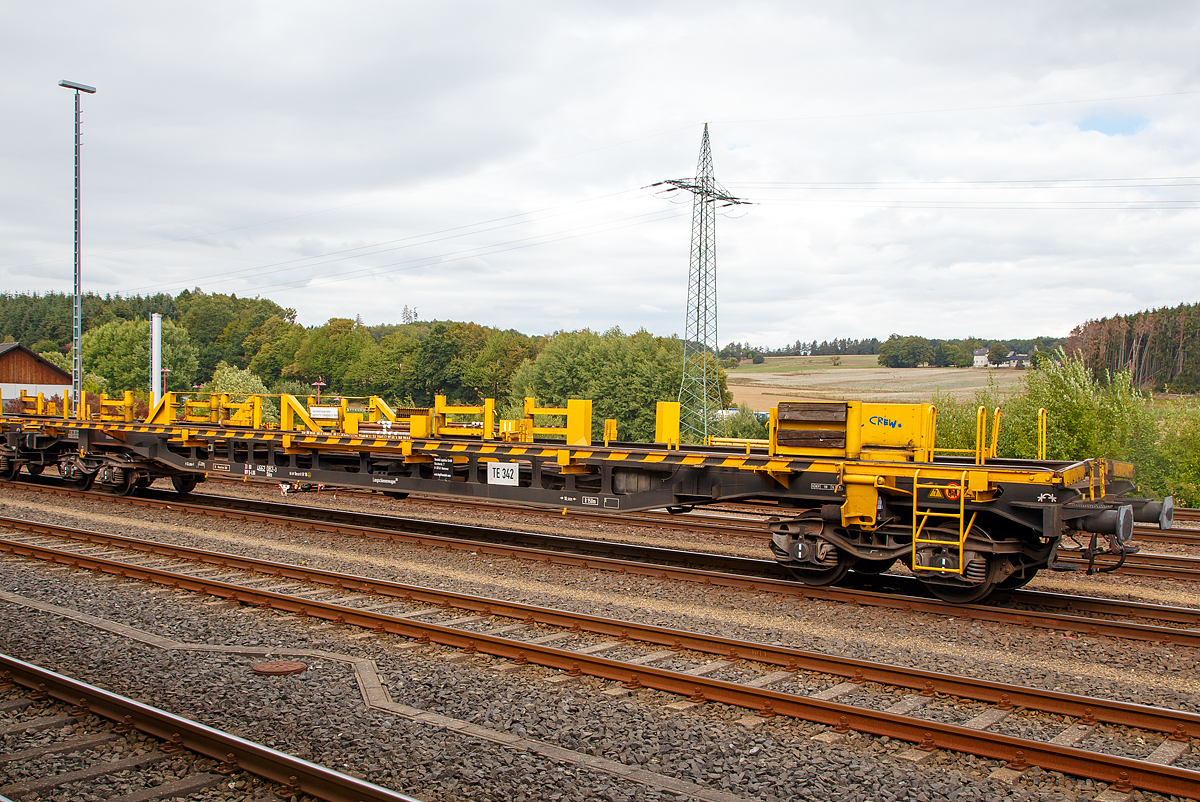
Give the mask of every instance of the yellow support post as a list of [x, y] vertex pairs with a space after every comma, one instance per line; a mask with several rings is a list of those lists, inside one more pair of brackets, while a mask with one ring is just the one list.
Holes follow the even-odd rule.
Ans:
[[386, 419], [395, 424], [398, 420], [395, 412], [383, 399], [376, 396], [371, 396], [368, 400], [368, 405], [367, 409], [369, 422], [378, 422], [382, 419]]
[[590, 446], [592, 429], [592, 400], [568, 399], [567, 404], [566, 440], [568, 445], [575, 446]]
[[[447, 404], [446, 396], [435, 396], [435, 403], [432, 411], [435, 418], [432, 430], [433, 434], [447, 434], [461, 436], [478, 436], [485, 440], [496, 440], [495, 399], [484, 399], [482, 404], [477, 406], [457, 406]], [[476, 429], [448, 425], [448, 415], [478, 415], [481, 419], [481, 429]]]
[[483, 410], [483, 438], [487, 440], [494, 440], [496, 437], [496, 422], [495, 399], [489, 398], [484, 399]]
[[1048, 414], [1046, 408], [1039, 408], [1038, 413], [1037, 431], [1038, 437], [1038, 448], [1037, 455], [1039, 461], [1047, 461], [1048, 429]]
[[936, 449], [937, 409], [935, 405], [929, 405], [923, 421], [922, 440], [922, 448], [917, 451], [914, 458], [918, 462], [933, 462]]
[[678, 449], [680, 442], [680, 402], [658, 401], [656, 409], [655, 442], [664, 444], [670, 449]]
[[[524, 401], [523, 412], [525, 422], [520, 430], [529, 432], [535, 435], [563, 436], [569, 445], [591, 446], [592, 400], [568, 399], [566, 407], [537, 407], [535, 399], [526, 397]], [[549, 427], [537, 426], [534, 419], [537, 415], [546, 416], [560, 416], [566, 418], [565, 426], [553, 426]]]
[[[281, 430], [290, 431], [310, 431], [319, 433], [323, 430], [309, 417], [307, 410], [294, 396], [285, 393], [280, 395], [281, 403]], [[301, 424], [304, 428], [297, 428], [297, 423]]]
[[606, 419], [604, 425], [604, 430], [603, 435], [605, 448], [609, 446], [610, 442], [614, 441], [618, 439], [617, 421], [614, 419]]
[[983, 465], [987, 454], [987, 409], [982, 405], [977, 408], [976, 434], [975, 457], [975, 465]]
[[167, 425], [175, 423], [176, 392], [165, 392], [159, 400], [146, 416], [145, 423], [157, 425]]
[[991, 439], [989, 456], [993, 458], [997, 458], [998, 450], [997, 446], [1001, 414], [1001, 407], [995, 407], [992, 425]]
[[431, 437], [433, 430], [433, 414], [431, 410], [430, 413], [423, 415], [413, 415], [409, 417], [409, 429], [410, 437], [416, 439], [422, 439]]

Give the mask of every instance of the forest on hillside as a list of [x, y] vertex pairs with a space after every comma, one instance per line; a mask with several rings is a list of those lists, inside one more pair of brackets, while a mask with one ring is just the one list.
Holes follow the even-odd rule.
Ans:
[[1071, 332], [1066, 344], [1067, 353], [1079, 353], [1088, 367], [1099, 377], [1107, 373], [1128, 371], [1136, 385], [1156, 390], [1177, 393], [1194, 393], [1200, 390], [1200, 303], [1144, 311], [1088, 321]]
[[[639, 331], [628, 335], [616, 328], [602, 334], [586, 330], [535, 336], [458, 321], [421, 321], [406, 307], [399, 314], [404, 323], [368, 326], [360, 319], [334, 318], [319, 326], [305, 327], [295, 323], [296, 313], [267, 299], [205, 293], [198, 289], [172, 296], [130, 297], [86, 295], [83, 306], [85, 390], [96, 392], [147, 394], [150, 313], [164, 314], [162, 341], [167, 390], [312, 394], [317, 381], [325, 394], [352, 396], [378, 395], [399, 406], [430, 406], [435, 395], [445, 395], [451, 403], [474, 404], [487, 397], [495, 398], [509, 415], [529, 395], [548, 405], [563, 405], [568, 398], [593, 399], [598, 427], [606, 417], [617, 419], [622, 438], [649, 440], [653, 436], [655, 402], [677, 396], [683, 360], [682, 341]], [[18, 341], [69, 370], [71, 295], [0, 295], [0, 340]]]
[[[605, 418], [616, 418], [621, 439], [648, 441], [653, 438], [655, 402], [676, 397], [681, 379], [683, 341], [616, 329], [601, 333], [586, 330], [534, 336], [457, 321], [421, 321], [405, 306], [399, 324], [365, 325], [360, 319], [336, 318], [315, 327], [297, 325], [295, 312], [269, 300], [208, 293], [196, 289], [173, 296], [86, 296], [83, 303], [85, 388], [92, 392], [131, 390], [144, 398], [148, 382], [148, 315], [164, 314], [163, 341], [168, 390], [310, 394], [318, 381], [326, 394], [353, 396], [378, 395], [399, 406], [428, 406], [439, 393], [453, 402], [472, 404], [487, 396], [497, 399], [502, 417], [518, 418], [521, 400], [529, 395], [548, 405], [562, 405], [569, 398], [593, 399], [596, 438]], [[939, 396], [939, 442], [948, 447], [972, 447], [976, 406], [1006, 407], [1001, 439], [1002, 454], [1030, 457], [1032, 421], [1038, 408], [1050, 409], [1052, 457], [1104, 456], [1135, 461], [1145, 491], [1172, 494], [1191, 506], [1200, 505], [1200, 420], [1194, 400], [1152, 399], [1139, 389], [1148, 385], [1185, 392], [1200, 390], [1197, 369], [1200, 306], [1192, 305], [1096, 321], [1077, 328], [1063, 347], [1062, 340], [934, 340], [894, 335], [886, 341], [837, 340], [795, 345], [803, 356], [830, 349], [837, 355], [875, 347], [880, 359], [912, 364], [963, 364], [977, 346], [1028, 353], [1035, 345], [1046, 358], [1011, 394], [999, 398], [989, 389], [971, 401]], [[0, 294], [0, 340], [19, 341], [69, 370], [71, 296], [51, 293], [46, 295]], [[766, 436], [747, 407], [731, 424], [732, 436]], [[734, 360], [784, 352], [731, 343], [723, 357]], [[724, 403], [731, 402], [723, 366], [719, 371]]]

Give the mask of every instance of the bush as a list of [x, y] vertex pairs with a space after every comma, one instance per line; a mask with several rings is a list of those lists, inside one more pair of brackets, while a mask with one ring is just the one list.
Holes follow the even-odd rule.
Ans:
[[768, 435], [766, 423], [759, 418], [749, 405], [741, 404], [738, 408], [736, 413], [725, 419], [730, 437], [746, 439], [766, 439]]
[[[235, 403], [243, 403], [249, 394], [267, 395], [267, 390], [260, 377], [248, 370], [241, 370], [222, 361], [217, 364], [212, 380], [202, 388], [205, 392], [230, 394], [230, 400]], [[278, 400], [266, 398], [263, 401], [263, 419], [265, 423], [280, 423]]]
[[1097, 380], [1079, 357], [1067, 357], [1060, 348], [1058, 360], [1042, 359], [1040, 370], [1027, 372], [1020, 390], [1004, 398], [991, 386], [978, 392], [973, 400], [962, 400], [939, 394], [932, 399], [938, 410], [937, 447], [974, 450], [977, 406], [986, 406], [991, 427], [995, 406], [1002, 408], [998, 448], [999, 456], [1030, 458], [1037, 457], [1037, 412], [1042, 408], [1047, 409], [1048, 459], [1069, 461], [1101, 456], [1135, 464], [1140, 493], [1156, 496], [1175, 494], [1177, 503], [1191, 507], [1200, 506], [1200, 418], [1195, 401], [1152, 401], [1133, 386], [1128, 370]]

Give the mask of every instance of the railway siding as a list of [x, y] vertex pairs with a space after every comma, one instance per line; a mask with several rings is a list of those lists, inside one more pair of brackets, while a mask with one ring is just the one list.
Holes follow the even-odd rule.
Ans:
[[[1027, 763], [1166, 793], [1200, 794], [1200, 774], [1107, 754], [1097, 765], [1095, 754], [1056, 744], [1046, 744], [945, 721], [912, 721], [911, 716], [834, 702], [828, 691], [805, 697], [764, 687], [779, 682], [734, 683], [703, 674], [659, 668], [650, 664], [684, 649], [719, 653], [727, 647], [727, 661], [780, 659], [780, 650], [757, 644], [714, 642], [703, 643], [692, 633], [653, 631], [625, 622], [607, 622], [557, 611], [523, 609], [495, 600], [477, 600], [483, 616], [460, 618], [446, 624], [421, 621], [418, 616], [451, 607], [445, 595], [425, 590], [405, 590], [399, 598], [409, 603], [430, 604], [440, 595], [439, 606], [407, 614], [389, 615], [322, 600], [295, 597], [208, 578], [197, 577], [31, 545], [7, 544], [16, 553], [29, 553], [61, 563], [218, 595], [232, 600], [365, 627], [380, 633], [402, 634], [423, 643], [433, 642], [453, 646], [471, 654], [483, 652], [515, 660], [518, 665], [533, 662], [567, 671], [568, 676], [582, 673], [623, 682], [626, 689], [652, 688], [689, 696], [691, 702], [715, 701], [758, 710], [758, 716], [789, 715], [835, 727], [835, 735], [855, 730], [919, 743], [918, 751], [930, 751], [938, 746], [1011, 761], [1011, 771], [1019, 773]], [[524, 642], [483, 632], [464, 631], [453, 625], [495, 615], [521, 619], [528, 625], [551, 623], [579, 631], [581, 622], [604, 635], [617, 635], [618, 640], [573, 651], [549, 645], [550, 636]], [[671, 649], [640, 661], [608, 659], [599, 654], [634, 638], [658, 643], [673, 634]], [[1141, 709], [1141, 716], [1164, 716], [1174, 724], [1173, 736], [1185, 742], [1200, 720], [1196, 715]], [[336, 583], [338, 591], [379, 591], [379, 583], [346, 576]], [[1074, 711], [1085, 725], [1095, 721], [1095, 711], [1108, 703], [1075, 699]], [[1032, 701], [1029, 688], [1000, 694], [998, 710], [1011, 710], [1013, 696]], [[214, 555], [212, 560], [223, 568], [245, 568], [227, 555]], [[984, 717], [989, 727], [1007, 718], [1008, 712]], [[863, 668], [856, 669], [850, 687], [866, 681]], [[799, 670], [796, 656], [791, 655], [784, 674]], [[928, 695], [936, 693], [933, 680], [925, 681]], [[1119, 714], [1128, 718], [1133, 709], [1127, 706]], [[295, 574], [279, 574], [301, 578], [299, 569], [289, 568]]]

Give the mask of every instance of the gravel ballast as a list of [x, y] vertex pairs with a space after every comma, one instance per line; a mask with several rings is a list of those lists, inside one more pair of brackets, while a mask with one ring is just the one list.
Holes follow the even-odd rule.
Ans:
[[[712, 704], [675, 714], [662, 706], [679, 698], [645, 690], [616, 702], [601, 695], [612, 684], [588, 678], [560, 687], [544, 681], [556, 672], [530, 666], [502, 676], [489, 669], [498, 662], [482, 656], [449, 663], [440, 647], [404, 648], [409, 642], [393, 636], [358, 638], [358, 631], [168, 592], [150, 593], [140, 584], [5, 559], [0, 565], [5, 589], [187, 643], [289, 649], [314, 649], [374, 660], [392, 697], [398, 703], [590, 756], [594, 755], [718, 792], [751, 799], [888, 799], [1089, 798], [1099, 789], [1088, 782], [1034, 769], [1012, 787], [986, 779], [998, 762], [943, 753], [918, 768], [896, 757], [912, 745], [858, 734], [834, 746], [809, 739], [823, 728], [778, 717], [751, 731], [737, 723], [747, 711]], [[1196, 665], [1189, 649], [1088, 638], [1067, 640], [1057, 633], [810, 601], [782, 609], [776, 596], [433, 550], [246, 523], [190, 518], [162, 511], [83, 501], [67, 510], [49, 503], [46, 497], [5, 492], [2, 513], [360, 574], [865, 658], [1186, 709], [1199, 706], [1185, 673]], [[160, 650], [54, 616], [5, 604], [0, 606], [4, 650], [180, 713], [263, 742], [426, 799], [611, 799], [674, 798], [670, 793], [566, 761], [557, 761], [368, 709], [346, 664], [320, 661], [299, 677], [263, 678], [249, 672], [253, 657]], [[918, 715], [959, 722], [983, 709], [941, 699]], [[1018, 735], [1065, 725], [1024, 714], [994, 728]], [[822, 681], [800, 674], [778, 689], [793, 692], [820, 690]], [[853, 703], [880, 709], [896, 701], [868, 688]]]

